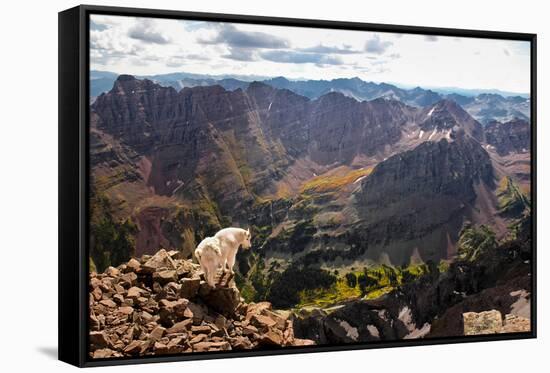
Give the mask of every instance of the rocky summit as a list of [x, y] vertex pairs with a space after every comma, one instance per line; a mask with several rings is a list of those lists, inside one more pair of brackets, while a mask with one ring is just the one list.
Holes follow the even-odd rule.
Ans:
[[203, 280], [201, 268], [189, 260], [180, 259], [180, 252], [161, 250], [153, 255], [145, 255], [138, 259], [133, 258], [117, 267], [109, 267], [102, 273], [91, 272], [90, 276], [89, 355], [94, 358], [103, 358], [184, 353], [193, 352], [239, 350], [311, 345], [311, 340], [295, 338], [290, 313], [274, 310], [269, 302], [245, 303], [233, 281], [220, 275], [218, 287], [212, 288]]

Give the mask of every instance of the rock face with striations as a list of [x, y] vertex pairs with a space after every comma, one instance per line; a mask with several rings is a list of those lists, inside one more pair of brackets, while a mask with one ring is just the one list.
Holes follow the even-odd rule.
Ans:
[[530, 151], [531, 135], [531, 129], [528, 121], [519, 119], [515, 119], [504, 123], [496, 121], [491, 121], [485, 126], [486, 142], [490, 145], [494, 147], [499, 155], [506, 155], [512, 153], [525, 153]]
[[222, 286], [211, 289], [201, 278], [201, 273], [197, 265], [187, 260], [179, 259], [179, 252], [161, 250], [152, 256], [143, 256], [140, 260], [134, 259], [115, 268], [110, 266], [104, 273], [90, 273], [90, 356], [96, 358], [169, 354], [192, 352], [231, 350], [310, 345], [312, 341], [294, 337], [293, 325], [287, 313], [273, 310], [269, 302], [245, 304], [233, 282], [226, 283], [220, 278]]
[[151, 169], [146, 182], [157, 194], [166, 195], [176, 194], [195, 200], [204, 195], [217, 202], [222, 209], [250, 203], [252, 193], [261, 194], [273, 188], [273, 182], [281, 178], [281, 173], [298, 158], [307, 157], [321, 165], [330, 164], [336, 161], [343, 164], [349, 163], [359, 154], [375, 154], [401, 138], [401, 127], [413, 120], [414, 109], [399, 102], [380, 99], [369, 102], [360, 102], [338, 93], [330, 93], [314, 101], [287, 90], [280, 90], [259, 82], [253, 82], [244, 90], [227, 91], [220, 86], [185, 88], [178, 92], [170, 87], [163, 87], [148, 80], [139, 80], [127, 75], [121, 75], [110, 92], [100, 95], [92, 106], [94, 127], [113, 136], [151, 161]]
[[[489, 155], [477, 142], [469, 136], [452, 141], [443, 138], [437, 142], [424, 142], [412, 150], [391, 157], [377, 165], [369, 177], [362, 181], [361, 187], [355, 194], [356, 202], [355, 206], [362, 219], [361, 224], [365, 241], [371, 244], [369, 256], [375, 258], [383, 252], [388, 253], [392, 263], [407, 264], [416, 246], [423, 259], [437, 261], [452, 255], [450, 242], [456, 242], [456, 236], [477, 197], [476, 188], [479, 184], [493, 188], [493, 171]], [[439, 248], [439, 252], [427, 251], [426, 248]]]

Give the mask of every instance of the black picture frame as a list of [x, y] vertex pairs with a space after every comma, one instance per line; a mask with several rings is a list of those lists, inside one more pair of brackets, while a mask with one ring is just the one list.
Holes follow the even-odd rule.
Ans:
[[[59, 13], [59, 68], [58, 72], [59, 92], [59, 232], [58, 262], [59, 266], [59, 309], [58, 322], [59, 360], [81, 367], [193, 360], [319, 352], [396, 347], [536, 338], [537, 313], [536, 272], [537, 177], [536, 158], [536, 84], [537, 34], [377, 24], [335, 21], [221, 14], [147, 9], [81, 5]], [[90, 359], [87, 354], [88, 340], [88, 283], [89, 279], [88, 240], [89, 147], [88, 142], [89, 104], [89, 17], [92, 14], [134, 16], [289, 26], [371, 31], [529, 41], [531, 46], [531, 182], [533, 259], [532, 264], [531, 332], [523, 333], [387, 341], [327, 346], [286, 347], [282, 349], [197, 353], [131, 358]]]

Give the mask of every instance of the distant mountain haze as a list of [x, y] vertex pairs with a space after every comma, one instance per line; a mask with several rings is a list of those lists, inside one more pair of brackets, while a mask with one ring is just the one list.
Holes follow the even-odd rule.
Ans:
[[[366, 82], [358, 78], [345, 78], [329, 80], [290, 80], [283, 77], [270, 78], [253, 76], [234, 76], [230, 75], [214, 76], [187, 73], [183, 72], [139, 77], [149, 79], [163, 86], [170, 86], [179, 91], [185, 87], [208, 86], [217, 84], [228, 90], [245, 89], [251, 81], [260, 81], [276, 88], [291, 90], [299, 95], [314, 99], [330, 92], [339, 92], [360, 101], [366, 101], [378, 98], [388, 98], [401, 101], [409, 105], [420, 107], [431, 105], [442, 99], [450, 99], [458, 103], [471, 115], [483, 124], [493, 120], [504, 122], [516, 119], [530, 120], [530, 99], [524, 95], [488, 90], [470, 90], [458, 88], [426, 89], [419, 87], [408, 89], [400, 88], [393, 84]], [[118, 74], [109, 72], [90, 71], [91, 83], [90, 93], [93, 99], [101, 94], [110, 90]]]

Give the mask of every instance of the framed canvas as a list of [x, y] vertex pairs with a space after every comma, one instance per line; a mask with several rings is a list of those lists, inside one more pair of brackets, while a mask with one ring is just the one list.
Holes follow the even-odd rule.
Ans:
[[92, 6], [80, 6], [59, 13], [59, 359], [78, 366], [89, 366], [266, 355], [529, 338], [536, 337], [536, 130], [536, 35], [515, 33]]

